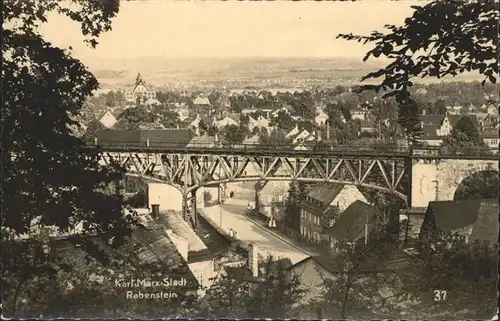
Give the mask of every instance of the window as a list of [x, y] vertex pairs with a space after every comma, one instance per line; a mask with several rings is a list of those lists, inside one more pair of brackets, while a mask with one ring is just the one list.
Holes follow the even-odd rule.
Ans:
[[499, 142], [498, 139], [492, 139], [490, 144], [493, 145], [498, 145]]

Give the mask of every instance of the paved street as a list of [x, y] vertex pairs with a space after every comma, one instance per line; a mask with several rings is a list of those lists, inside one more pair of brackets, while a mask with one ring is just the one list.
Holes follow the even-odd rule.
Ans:
[[[244, 212], [248, 203], [248, 199], [238, 199], [238, 194], [232, 199], [227, 199], [222, 209], [222, 228], [227, 229], [232, 228], [236, 233], [236, 237], [240, 240], [247, 243], [253, 243], [257, 245], [259, 250], [259, 254], [263, 256], [273, 255], [275, 257], [283, 257], [288, 258], [295, 263], [307, 257], [307, 254], [288, 244], [279, 238], [273, 235], [263, 228], [251, 222], [245, 217]], [[220, 226], [221, 212], [220, 206], [206, 208], [199, 210], [219, 226]]]

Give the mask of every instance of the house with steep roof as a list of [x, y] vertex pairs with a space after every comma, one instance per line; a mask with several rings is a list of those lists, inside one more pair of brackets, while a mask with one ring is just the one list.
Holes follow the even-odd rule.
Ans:
[[194, 120], [189, 123], [189, 128], [193, 130], [198, 135], [200, 135], [200, 131], [201, 127], [207, 127], [212, 125], [212, 119], [206, 115], [203, 115], [197, 114]]
[[481, 130], [485, 130], [494, 129], [498, 127], [499, 121], [498, 116], [487, 114], [485, 117], [481, 118], [478, 117], [480, 123], [481, 129]]
[[254, 129], [255, 128], [268, 128], [269, 126], [269, 119], [266, 118], [261, 115], [259, 115], [255, 118], [250, 115], [247, 115], [248, 119], [248, 129], [251, 133]]
[[320, 126], [324, 126], [326, 123], [329, 117], [323, 110], [319, 110], [315, 116], [314, 120], [316, 124], [316, 125]]
[[214, 122], [215, 126], [220, 129], [221, 128], [225, 128], [223, 127], [234, 125], [234, 126], [238, 126], [239, 124], [239, 117], [235, 115], [228, 115], [223, 118]]
[[477, 241], [481, 242], [485, 242], [491, 245], [498, 245], [499, 226], [498, 217], [499, 206], [497, 199], [473, 199], [469, 200], [434, 201], [429, 202], [420, 231], [419, 237], [423, 239], [432, 239], [439, 236], [439, 232], [446, 232], [457, 233], [466, 237], [467, 242]]
[[152, 87], [147, 85], [143, 79], [140, 73], [138, 73], [135, 83], [133, 88], [126, 90], [124, 94], [126, 103], [129, 105], [135, 104], [138, 98], [146, 101], [149, 99], [156, 99], [156, 91]]
[[365, 197], [357, 187], [351, 185], [333, 184], [330, 183], [326, 184], [319, 184], [315, 186], [299, 204], [300, 210], [300, 228], [302, 237], [309, 242], [320, 243], [322, 238], [324, 219], [331, 208], [337, 208], [340, 213], [344, 212], [349, 206], [358, 200], [369, 203]]
[[451, 134], [453, 127], [457, 125], [464, 117], [468, 117], [473, 123], [479, 124], [477, 116], [473, 114], [451, 114], [447, 113], [444, 115], [429, 115], [425, 114], [420, 115], [422, 134], [419, 139], [420, 141], [425, 143], [431, 146], [440, 146], [442, 143], [445, 137]]
[[377, 211], [375, 207], [361, 200], [356, 200], [345, 209], [341, 213], [337, 218], [331, 219], [323, 230], [323, 234], [329, 246], [331, 251], [335, 252], [337, 250], [336, 245], [340, 242], [353, 245], [362, 239], [366, 245], [367, 243], [377, 215]]
[[295, 124], [294, 128], [285, 136], [285, 138], [291, 140], [293, 145], [296, 145], [303, 142], [314, 141], [316, 140], [316, 135], [312, 130], [310, 131], [305, 128], [301, 128], [298, 124]]
[[107, 110], [104, 114], [99, 120], [100, 123], [107, 128], [111, 128], [116, 124], [117, 120], [111, 112], [111, 111]]

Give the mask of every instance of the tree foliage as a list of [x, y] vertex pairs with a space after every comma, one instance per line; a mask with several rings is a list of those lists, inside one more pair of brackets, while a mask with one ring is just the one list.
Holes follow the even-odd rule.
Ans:
[[444, 140], [443, 145], [449, 152], [456, 153], [466, 153], [469, 151], [473, 151], [480, 152], [483, 145], [483, 140], [480, 134], [479, 130], [478, 125], [474, 120], [466, 116], [462, 117], [452, 129], [451, 135]]
[[223, 136], [227, 143], [232, 145], [237, 144], [241, 144], [245, 138], [247, 134], [247, 131], [244, 127], [236, 125], [227, 125], [223, 130]]
[[366, 44], [374, 44], [373, 48], [364, 56], [364, 62], [371, 57], [377, 58], [383, 56], [393, 61], [384, 68], [366, 75], [361, 79], [382, 79], [378, 85], [364, 85], [359, 89], [366, 90], [386, 91], [385, 97], [395, 96], [399, 101], [406, 100], [413, 85], [412, 78], [454, 76], [466, 72], [478, 72], [485, 76], [483, 84], [487, 81], [495, 83], [498, 76], [498, 48], [496, 44], [498, 37], [498, 22], [500, 15], [497, 2], [493, 0], [477, 1], [462, 1], [447, 0], [443, 1], [434, 1], [422, 6], [411, 6], [414, 10], [412, 17], [406, 18], [403, 26], [385, 25], [385, 32], [374, 31], [368, 36], [364, 36], [349, 34], [339, 34], [338, 38], [357, 41]]
[[[110, 195], [105, 192], [109, 184], [123, 177], [123, 168], [116, 166], [103, 167], [99, 165], [98, 151], [88, 149], [81, 138], [74, 136], [71, 126], [75, 126], [85, 100], [98, 88], [98, 82], [79, 60], [72, 58], [70, 52], [53, 46], [39, 34], [39, 25], [46, 22], [50, 13], [55, 12], [66, 16], [79, 23], [86, 42], [92, 46], [97, 44], [96, 38], [103, 32], [110, 29], [111, 21], [118, 11], [119, 1], [73, 1], [71, 6], [65, 7], [63, 2], [28, 1], [9, 1], [3, 4], [3, 24], [2, 113], [2, 220], [2, 246], [24, 235], [34, 238], [44, 227], [53, 227], [59, 232], [70, 232], [79, 224], [83, 225], [83, 235], [106, 233], [114, 236], [117, 243], [121, 243], [130, 232], [131, 215], [124, 216], [123, 200], [120, 196]], [[20, 246], [10, 255], [2, 254], [2, 292], [7, 295], [29, 286], [31, 278], [54, 281], [56, 260], [42, 251]]]
[[118, 10], [118, 1], [78, 1], [79, 7], [64, 8], [60, 2], [49, 3], [33, 1], [10, 1], [4, 4], [3, 12], [5, 23], [3, 43], [4, 56], [2, 74], [3, 109], [2, 114], [3, 130], [2, 134], [3, 200], [3, 232], [10, 232], [16, 235], [30, 232], [32, 219], [39, 218], [42, 225], [55, 225], [65, 232], [79, 222], [86, 222], [87, 231], [113, 231], [123, 236], [127, 234], [128, 225], [123, 216], [120, 197], [107, 195], [102, 192], [104, 186], [122, 176], [123, 172], [118, 168], [99, 166], [97, 151], [88, 151], [83, 140], [72, 135], [69, 125], [76, 125], [72, 118], [78, 115], [86, 97], [99, 86], [96, 79], [78, 60], [71, 57], [68, 51], [60, 49], [45, 41], [38, 32], [37, 25], [46, 21], [47, 14], [52, 11], [64, 14], [82, 24], [82, 32], [91, 46], [96, 44], [95, 38], [102, 32], [110, 29], [111, 20]]
[[389, 304], [387, 292], [394, 289], [398, 286], [398, 281], [394, 273], [378, 268], [377, 264], [385, 261], [384, 255], [387, 251], [386, 245], [380, 243], [374, 246], [365, 246], [360, 243], [355, 244], [341, 241], [336, 243], [336, 253], [328, 260], [333, 260], [329, 265], [337, 271], [331, 278], [323, 274], [322, 294], [313, 304], [320, 310], [323, 318], [341, 319], [352, 318], [367, 318], [374, 315], [381, 316], [390, 311], [395, 313], [395, 306]]
[[202, 315], [206, 316], [240, 318], [285, 318], [294, 316], [294, 310], [305, 292], [302, 287], [299, 275], [290, 275], [283, 260], [277, 260], [270, 256], [265, 260], [263, 268], [265, 272], [258, 277], [251, 280], [246, 278], [238, 278], [232, 277], [224, 273], [220, 274], [208, 293], [208, 303]]
[[[491, 318], [497, 305], [497, 285], [498, 277], [496, 249], [488, 245], [475, 242], [467, 243], [464, 236], [457, 233], [447, 232], [442, 232], [434, 238], [421, 239], [415, 247], [417, 251], [413, 257], [411, 263], [412, 268], [408, 272], [404, 286], [405, 294], [417, 300], [417, 304], [414, 308], [432, 315], [438, 315], [445, 319], [454, 318], [472, 318], [476, 319]], [[447, 295], [446, 299], [436, 297], [435, 290], [446, 291]]]
[[416, 144], [422, 132], [421, 121], [419, 117], [420, 113], [420, 109], [417, 103], [414, 100], [410, 99], [401, 103], [399, 108], [398, 119], [398, 123], [402, 128], [407, 142], [409, 146]]

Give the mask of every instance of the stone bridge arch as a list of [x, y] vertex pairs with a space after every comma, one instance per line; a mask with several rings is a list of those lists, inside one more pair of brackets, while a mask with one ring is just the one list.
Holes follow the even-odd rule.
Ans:
[[498, 198], [499, 192], [499, 170], [483, 170], [475, 173], [463, 179], [457, 187], [454, 194], [453, 198], [454, 200], [471, 199], [478, 199], [476, 198], [485, 199]]
[[438, 201], [453, 200], [455, 196], [457, 189], [464, 180], [481, 172], [485, 172], [498, 173], [499, 168], [498, 161], [490, 160], [458, 159], [442, 159], [440, 160], [414, 160], [412, 168], [411, 183], [411, 196], [410, 203], [411, 207], [427, 207], [430, 201]]

